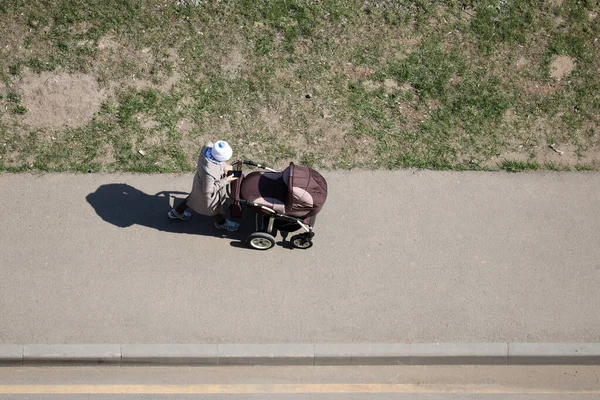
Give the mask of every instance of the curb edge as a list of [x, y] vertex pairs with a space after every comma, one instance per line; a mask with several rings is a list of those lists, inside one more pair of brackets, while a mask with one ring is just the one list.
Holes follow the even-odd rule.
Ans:
[[28, 344], [24, 345], [0, 344], [0, 366], [43, 365], [97, 365], [102, 364], [125, 365], [202, 365], [206, 366], [229, 365], [371, 365], [600, 365], [600, 343], [495, 343], [330, 343], [308, 344]]

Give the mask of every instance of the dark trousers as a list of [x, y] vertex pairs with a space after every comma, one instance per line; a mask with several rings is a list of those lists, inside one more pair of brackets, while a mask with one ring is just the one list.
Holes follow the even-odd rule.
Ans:
[[188, 207], [187, 208], [187, 204], [189, 197], [188, 195], [176, 208], [177, 209], [175, 209], [178, 214], [183, 214], [186, 210]]
[[[175, 209], [175, 211], [179, 214], [183, 214], [186, 210], [188, 208], [187, 204], [189, 197], [188, 195]], [[212, 215], [213, 220], [220, 225], [225, 223], [225, 216], [222, 214]]]

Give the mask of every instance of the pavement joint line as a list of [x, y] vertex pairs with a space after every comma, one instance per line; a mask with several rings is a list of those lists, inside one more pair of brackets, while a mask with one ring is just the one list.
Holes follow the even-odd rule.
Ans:
[[495, 342], [491, 343], [339, 343], [285, 344], [27, 344], [0, 344], [0, 366], [43, 365], [96, 365], [100, 364], [123, 365], [204, 365], [208, 366], [229, 365], [301, 365], [305, 366], [338, 365], [600, 365], [600, 343], [515, 343]]

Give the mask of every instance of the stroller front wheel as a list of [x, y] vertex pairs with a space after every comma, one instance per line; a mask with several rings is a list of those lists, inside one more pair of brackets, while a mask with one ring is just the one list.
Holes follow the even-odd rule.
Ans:
[[304, 235], [300, 234], [302, 235], [296, 235], [291, 238], [291, 242], [294, 247], [300, 249], [307, 249], [313, 246], [313, 244], [312, 240]]
[[276, 243], [274, 237], [268, 233], [264, 232], [255, 232], [248, 236], [247, 242], [250, 247], [254, 249], [261, 250], [267, 250], [273, 247]]

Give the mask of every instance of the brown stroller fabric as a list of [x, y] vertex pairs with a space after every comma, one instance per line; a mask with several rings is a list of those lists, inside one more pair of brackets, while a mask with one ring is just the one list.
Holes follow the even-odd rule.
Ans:
[[230, 216], [233, 218], [241, 218], [243, 213], [242, 206], [241, 202], [239, 201], [240, 197], [241, 187], [244, 176], [241, 172], [235, 171], [234, 174], [238, 179], [235, 180], [229, 183], [230, 187], [230, 193], [229, 195], [230, 199], [230, 203], [229, 207], [230, 211]]
[[303, 218], [314, 216], [323, 208], [327, 195], [327, 185], [325, 179], [316, 171], [311, 168], [290, 163], [289, 167], [285, 169], [283, 173], [255, 171], [245, 176], [239, 192], [242, 198], [248, 201], [271, 208], [278, 213]]
[[297, 216], [308, 217], [318, 214], [322, 208], [327, 198], [327, 184], [325, 180], [317, 171], [305, 166], [295, 165], [292, 162], [289, 167], [284, 171], [284, 178], [288, 187], [288, 196], [286, 204], [286, 214]]
[[241, 197], [246, 200], [250, 201], [254, 203], [268, 207], [281, 214], [285, 213], [285, 200], [287, 196], [287, 187], [284, 181], [282, 173], [256, 171], [249, 174], [244, 178], [241, 190]]

